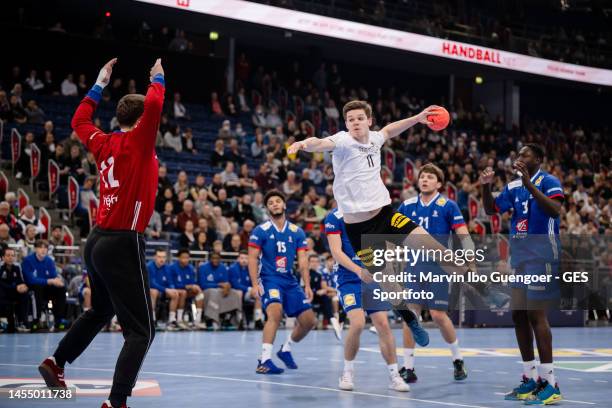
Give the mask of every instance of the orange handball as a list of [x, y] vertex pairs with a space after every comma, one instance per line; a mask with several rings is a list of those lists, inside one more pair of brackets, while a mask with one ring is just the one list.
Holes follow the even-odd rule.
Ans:
[[450, 121], [450, 116], [448, 111], [444, 107], [435, 108], [437, 115], [431, 115], [427, 116], [427, 120], [433, 123], [427, 126], [431, 129], [435, 131], [439, 131], [445, 129], [448, 125]]

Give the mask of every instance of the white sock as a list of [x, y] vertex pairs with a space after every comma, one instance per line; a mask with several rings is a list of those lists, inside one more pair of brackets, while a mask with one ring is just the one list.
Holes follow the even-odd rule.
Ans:
[[156, 314], [154, 310], [152, 313], [153, 321], [156, 321]]
[[387, 365], [389, 372], [390, 378], [393, 378], [399, 375], [398, 368], [398, 364], [396, 363], [392, 363], [394, 364], [389, 364]]
[[83, 311], [86, 312], [91, 309], [88, 307], [83, 307]]
[[413, 348], [404, 348], [404, 367], [408, 369], [414, 369], [414, 365], [415, 359], [414, 355], [415, 349]]
[[290, 332], [285, 342], [282, 347], [282, 351], [291, 351], [291, 344], [292, 344], [295, 342], [291, 339], [292, 333]]
[[255, 309], [254, 313], [254, 317], [255, 321], [262, 320], [263, 320], [263, 314], [262, 309]]
[[539, 374], [542, 379], [545, 380], [554, 387], [556, 383], [556, 381], [554, 373], [554, 364], [552, 363], [541, 363], [538, 367]]
[[197, 308], [196, 310], [195, 323], [200, 323], [201, 321], [202, 314], [202, 310], [201, 308]]
[[273, 348], [273, 344], [267, 343], [263, 343], [262, 346], [261, 362], [263, 363], [271, 358]]
[[334, 313], [333, 317], [339, 320], [339, 313]]
[[537, 377], [536, 360], [531, 360], [533, 361], [523, 361], [523, 374], [526, 378], [531, 379], [536, 379]]
[[344, 372], [349, 371], [353, 372], [354, 370], [354, 361], [344, 360]]
[[176, 322], [177, 312], [175, 311], [170, 311], [169, 314], [169, 322], [172, 323], [172, 322]]
[[453, 361], [457, 360], [461, 360], [463, 359], [459, 347], [458, 339], [457, 339], [452, 343], [448, 344], [450, 350], [452, 354], [452, 357]]
[[178, 309], [177, 312], [177, 320], [180, 322], [184, 321], [183, 320], [184, 309]]

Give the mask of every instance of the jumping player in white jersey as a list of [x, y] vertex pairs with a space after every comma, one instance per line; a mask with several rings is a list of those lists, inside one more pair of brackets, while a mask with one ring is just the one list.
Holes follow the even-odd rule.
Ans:
[[[348, 132], [342, 131], [322, 139], [311, 137], [293, 144], [288, 149], [288, 154], [294, 154], [301, 150], [309, 152], [333, 152], [332, 161], [335, 177], [333, 185], [334, 196], [343, 215], [350, 241], [357, 254], [369, 271], [364, 269], [362, 274], [385, 269], [374, 265], [374, 250], [380, 248], [386, 249], [386, 241], [366, 246], [362, 244], [362, 235], [377, 234], [396, 234], [397, 238], [393, 243], [397, 245], [404, 243], [411, 247], [444, 250], [442, 246], [421, 227], [406, 216], [392, 210], [390, 195], [381, 178], [381, 148], [387, 140], [397, 136], [418, 123], [431, 124], [427, 117], [437, 115], [437, 106], [430, 106], [415, 116], [388, 124], [379, 131], [369, 131], [372, 121], [372, 108], [367, 102], [355, 100], [347, 103], [343, 108], [343, 115]], [[421, 327], [415, 314], [408, 310], [407, 301], [394, 305], [412, 332], [415, 342], [421, 346], [426, 346], [429, 342], [429, 337], [426, 331]]]

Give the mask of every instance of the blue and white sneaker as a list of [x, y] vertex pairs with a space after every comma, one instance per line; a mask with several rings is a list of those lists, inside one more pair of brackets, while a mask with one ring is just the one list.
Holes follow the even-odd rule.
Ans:
[[533, 378], [529, 379], [527, 377], [523, 376], [521, 384], [510, 392], [505, 395], [504, 399], [512, 401], [522, 401], [527, 399], [531, 395], [538, 389], [538, 384]]
[[420, 346], [425, 348], [429, 343], [429, 336], [427, 332], [421, 325], [417, 316], [411, 311], [408, 311], [416, 317], [406, 325], [411, 329], [414, 341]]
[[284, 371], [284, 369], [280, 368], [275, 365], [271, 359], [269, 359], [262, 363], [261, 360], [258, 360], [258, 365], [256, 369], [256, 373], [261, 374], [282, 374]]
[[561, 401], [563, 399], [559, 388], [557, 384], [553, 386], [546, 381], [542, 381], [538, 390], [536, 393], [533, 393], [526, 398], [524, 404], [527, 405], [551, 405]]
[[282, 361], [288, 369], [297, 369], [298, 367], [293, 358], [290, 351], [283, 351], [281, 346], [281, 348], [277, 353], [278, 358]]

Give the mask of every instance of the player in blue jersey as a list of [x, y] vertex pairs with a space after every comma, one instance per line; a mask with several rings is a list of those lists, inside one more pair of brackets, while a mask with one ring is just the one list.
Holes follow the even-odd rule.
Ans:
[[336, 279], [340, 302], [350, 321], [350, 327], [346, 336], [344, 346], [344, 366], [343, 373], [339, 380], [339, 388], [351, 392], [354, 388], [354, 360], [359, 349], [361, 333], [365, 325], [365, 312], [369, 315], [378, 332], [381, 353], [387, 364], [390, 377], [389, 388], [396, 391], [405, 392], [410, 390], [409, 385], [401, 378], [398, 369], [395, 340], [389, 324], [387, 313], [391, 305], [374, 301], [370, 291], [372, 287], [366, 283], [372, 283], [372, 277], [363, 265], [353, 248], [350, 242], [342, 215], [338, 209], [334, 209], [325, 218], [325, 232], [327, 236], [331, 253], [338, 264], [337, 275]]
[[[261, 296], [263, 307], [267, 316], [263, 331], [262, 352], [256, 372], [260, 374], [281, 374], [284, 370], [276, 366], [271, 359], [273, 343], [284, 312], [288, 317], [296, 317], [296, 326], [289, 334], [277, 355], [289, 369], [298, 369], [291, 354], [291, 345], [300, 341], [316, 326], [316, 319], [311, 307], [313, 295], [310, 285], [310, 280], [306, 254], [307, 247], [305, 233], [300, 227], [286, 220], [286, 198], [281, 192], [274, 190], [268, 192], [263, 199], [270, 216], [270, 220], [256, 227], [249, 239], [249, 273], [252, 284], [253, 295]], [[304, 285], [303, 290], [293, 272], [293, 267], [296, 257]]]
[[[419, 195], [406, 200], [399, 208], [398, 212], [412, 219], [443, 244], [447, 244], [450, 234], [454, 231], [460, 239], [464, 249], [474, 249], [474, 244], [469, 234], [466, 224], [457, 204], [439, 193], [444, 183], [444, 172], [432, 163], [428, 163], [421, 167], [418, 178]], [[415, 290], [431, 291], [434, 295], [432, 300], [415, 301], [410, 307], [419, 315], [423, 307], [427, 307], [433, 320], [439, 328], [441, 333], [451, 352], [454, 369], [454, 380], [464, 380], [467, 375], [462, 355], [460, 351], [455, 329], [447, 313], [449, 305], [449, 282], [431, 283], [417, 282], [406, 285]], [[404, 365], [400, 371], [403, 379], [408, 382], [415, 382], [417, 378], [414, 367], [414, 355], [415, 343], [410, 330], [404, 325], [403, 335], [404, 341]], [[439, 275], [447, 274], [438, 265], [427, 265], [427, 267], [415, 268], [414, 273], [431, 271]]]
[[[515, 275], [530, 275], [549, 276], [549, 283], [512, 284], [512, 314], [518, 344], [523, 362], [523, 379], [520, 385], [505, 396], [506, 400], [524, 400], [527, 405], [547, 405], [563, 400], [554, 375], [553, 362], [552, 335], [547, 317], [547, 308], [559, 299], [558, 271], [560, 250], [559, 229], [559, 217], [564, 197], [560, 181], [540, 168], [545, 155], [543, 149], [535, 144], [527, 144], [520, 149], [518, 157], [513, 166], [520, 178], [509, 183], [497, 197], [493, 197], [490, 186], [494, 178], [494, 171], [490, 168], [485, 169], [480, 177], [484, 208], [488, 214], [512, 212], [510, 232], [510, 263]], [[534, 336], [536, 341], [540, 360], [538, 381], [533, 345]]]

